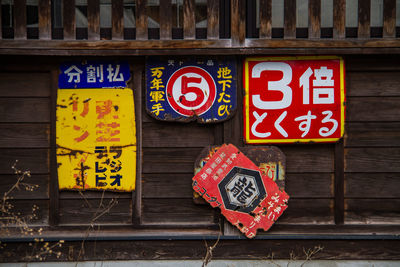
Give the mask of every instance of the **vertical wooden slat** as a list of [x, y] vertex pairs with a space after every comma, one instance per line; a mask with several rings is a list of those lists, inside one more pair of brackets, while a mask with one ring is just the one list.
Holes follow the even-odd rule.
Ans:
[[296, 0], [284, 0], [284, 38], [287, 39], [292, 39], [296, 38]]
[[100, 0], [88, 0], [87, 10], [88, 30], [88, 39], [91, 40], [100, 40]]
[[148, 20], [147, 13], [147, 0], [136, 0], [136, 39], [139, 40], [147, 40], [148, 38], [148, 25], [147, 18]]
[[346, 38], [345, 37], [345, 25], [346, 5], [346, 0], [334, 0], [333, 3], [333, 38], [338, 39]]
[[321, 34], [321, 0], [309, 0], [309, 9], [308, 7], [309, 15], [309, 23], [308, 34], [309, 38], [320, 38]]
[[245, 30], [245, 14], [246, 10], [245, 5], [245, 1], [237, 0], [232, 0], [231, 3], [231, 36], [232, 44], [235, 46], [242, 45], [244, 44], [246, 31]]
[[46, 40], [52, 39], [51, 38], [51, 24], [52, 26], [51, 19], [51, 0], [39, 0], [38, 11], [38, 17], [39, 39]]
[[369, 0], [361, 0], [363, 1], [358, 1], [358, 38], [369, 38], [370, 36], [370, 13], [371, 1]]
[[0, 41], [2, 38], [2, 9], [1, 0], [0, 1]]
[[207, 5], [207, 38], [210, 39], [218, 39], [219, 37], [219, 0], [208, 0]]
[[27, 13], [26, 6], [26, 1], [24, 0], [14, 0], [14, 39], [17, 39], [22, 40], [27, 38], [27, 34], [26, 21], [27, 23], [26, 14]]
[[112, 3], [112, 39], [115, 40], [121, 40], [124, 38], [123, 33], [124, 35], [124, 25], [123, 4], [123, 0], [113, 0]]
[[195, 30], [196, 32], [195, 23], [195, 1], [193, 0], [184, 0], [183, 9], [183, 29], [184, 39], [195, 39]]
[[260, 28], [259, 37], [262, 39], [270, 39], [272, 36], [272, 0], [260, 0]]
[[56, 112], [57, 97], [58, 79], [58, 70], [55, 69], [50, 72], [51, 86], [50, 103], [51, 109], [50, 142], [50, 170], [49, 193], [49, 226], [56, 226], [59, 221], [59, 203], [58, 174], [56, 154], [56, 119], [57, 121]]
[[159, 11], [160, 21], [160, 39], [163, 40], [171, 40], [172, 38], [172, 7], [171, 0], [160, 0], [160, 7]]
[[75, 40], [76, 36], [76, 32], [75, 11], [75, 0], [63, 0], [63, 28], [64, 40]]
[[342, 138], [338, 143], [335, 144], [335, 176], [334, 181], [335, 185], [334, 186], [335, 190], [334, 194], [335, 198], [334, 203], [334, 216], [336, 224], [344, 224], [344, 143]]
[[386, 38], [394, 38], [396, 34], [396, 0], [384, 0], [383, 15], [383, 37]]

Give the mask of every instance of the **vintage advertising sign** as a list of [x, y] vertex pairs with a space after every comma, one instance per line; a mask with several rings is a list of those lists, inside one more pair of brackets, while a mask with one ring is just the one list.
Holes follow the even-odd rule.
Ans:
[[59, 88], [65, 88], [69, 89], [76, 88], [123, 88], [127, 87], [127, 82], [130, 78], [130, 70], [128, 62], [114, 62], [92, 61], [86, 61], [84, 62], [70, 62], [61, 64], [60, 68], [59, 83]]
[[232, 116], [236, 109], [236, 63], [234, 59], [226, 59], [222, 60], [214, 58], [200, 59], [162, 59], [151, 57], [147, 59], [146, 74], [146, 110], [153, 117], [160, 120], [185, 122], [196, 120], [201, 123], [206, 123], [222, 121], [227, 119]]
[[222, 213], [226, 218], [230, 222], [249, 238], [254, 238], [258, 229], [268, 230], [283, 212], [287, 207], [287, 202], [289, 197], [285, 192], [280, 190], [276, 183], [269, 177], [262, 172], [257, 166], [233, 145], [224, 145], [219, 148], [207, 162], [203, 168], [193, 178], [193, 189], [205, 199], [213, 207], [219, 207]]
[[123, 191], [131, 191], [135, 189], [136, 169], [136, 135], [133, 93], [131, 89], [58, 89], [56, 133], [59, 189], [68, 189], [85, 190], [87, 189]]
[[273, 57], [247, 58], [244, 63], [244, 86], [245, 90], [244, 105], [244, 137], [246, 142], [251, 144], [264, 143], [322, 142], [335, 142], [343, 136], [345, 115], [345, 92], [344, 63], [342, 58], [334, 56], [303, 56], [301, 57]]

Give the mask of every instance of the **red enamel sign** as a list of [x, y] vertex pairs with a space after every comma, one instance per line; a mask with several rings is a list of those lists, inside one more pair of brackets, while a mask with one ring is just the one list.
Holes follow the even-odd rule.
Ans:
[[335, 142], [343, 136], [344, 130], [345, 100], [344, 63], [340, 57], [330, 56], [304, 56], [300, 57], [279, 57], [247, 58], [244, 63], [244, 86], [245, 90], [244, 109], [244, 134], [246, 143], [280, 143], [303, 142]]
[[219, 207], [222, 213], [230, 223], [234, 225], [249, 238], [254, 238], [258, 229], [268, 230], [288, 206], [286, 204], [289, 198], [285, 192], [280, 190], [275, 182], [261, 171], [257, 166], [233, 145], [223, 145], [207, 162], [205, 166], [193, 177], [193, 189], [205, 199], [213, 207]]

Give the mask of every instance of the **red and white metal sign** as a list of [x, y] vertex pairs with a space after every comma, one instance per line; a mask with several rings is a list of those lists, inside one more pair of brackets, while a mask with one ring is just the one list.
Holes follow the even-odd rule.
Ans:
[[245, 90], [244, 109], [244, 134], [246, 143], [281, 143], [304, 142], [335, 142], [343, 136], [344, 130], [345, 102], [345, 90], [344, 63], [342, 58], [334, 56], [303, 56], [301, 57], [275, 57], [247, 58], [244, 63], [244, 86]]
[[289, 198], [285, 192], [280, 190], [276, 183], [268, 176], [263, 173], [256, 165], [233, 145], [222, 145], [207, 162], [205, 166], [193, 177], [193, 189], [208, 202], [213, 207], [219, 207], [222, 213], [230, 223], [234, 225], [249, 238], [254, 238], [258, 229], [268, 230], [288, 206], [286, 204]]

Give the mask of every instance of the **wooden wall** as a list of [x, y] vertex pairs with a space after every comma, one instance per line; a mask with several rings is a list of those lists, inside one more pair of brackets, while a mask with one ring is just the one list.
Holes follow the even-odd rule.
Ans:
[[[0, 70], [0, 195], [4, 194], [17, 180], [10, 166], [18, 159], [18, 169], [31, 171], [32, 177], [26, 181], [40, 186], [33, 192], [21, 190], [14, 193], [11, 201], [17, 210], [23, 214], [29, 214], [32, 205], [39, 205], [38, 217], [30, 222], [31, 226], [44, 226], [43, 237], [54, 240], [71, 237], [85, 240], [85, 229], [92, 224], [100, 202], [106, 205], [115, 197], [119, 202], [94, 224], [102, 226], [95, 235], [112, 239], [127, 238], [159, 239], [178, 238], [199, 239], [200, 248], [204, 247], [203, 235], [214, 240], [220, 232], [227, 238], [235, 238], [240, 234], [222, 220], [219, 211], [206, 205], [193, 204], [191, 183], [194, 161], [204, 146], [228, 143], [243, 146], [241, 65], [243, 58], [238, 56], [238, 107], [236, 115], [232, 119], [221, 124], [202, 125], [194, 123], [185, 124], [159, 122], [147, 115], [144, 106], [144, 57], [127, 58], [131, 63], [134, 77], [130, 85], [134, 89], [137, 119], [141, 174], [138, 178], [137, 189], [135, 193], [85, 192], [58, 192], [55, 156], [55, 104], [59, 64], [66, 58], [2, 56]], [[400, 77], [399, 56], [345, 56], [347, 93], [345, 139], [337, 144], [296, 144], [279, 146], [287, 158], [286, 189], [290, 196], [289, 208], [270, 231], [259, 235], [264, 239], [291, 239], [284, 244], [313, 244], [303, 239], [334, 239], [325, 246], [332, 250], [324, 253], [325, 257], [352, 258], [355, 254], [340, 256], [346, 246], [339, 241], [357, 235], [369, 239], [372, 233], [392, 239], [399, 235], [400, 223], [400, 111]], [[235, 241], [225, 241], [225, 247], [232, 251], [220, 254], [231, 257]], [[387, 258], [400, 258], [392, 249], [388, 249]], [[373, 241], [359, 241], [365, 248], [371, 249]], [[147, 256], [129, 254], [131, 258], [152, 258], [151, 253]], [[245, 257], [261, 257], [257, 249]], [[371, 252], [363, 258], [384, 257]], [[105, 259], [105, 256], [93, 255], [85, 259]], [[175, 254], [176, 258], [184, 258], [188, 251]], [[12, 241], [18, 241], [17, 234], [6, 237]], [[343, 245], [342, 249], [335, 252], [335, 243]], [[168, 244], [157, 241], [158, 246], [165, 249]], [[390, 246], [385, 243], [376, 249], [381, 250]], [[3, 259], [17, 260], [11, 254]], [[23, 246], [24, 243], [12, 243], [11, 246]], [[255, 245], [248, 241], [240, 241], [249, 246]], [[170, 254], [158, 258], [175, 258]], [[257, 244], [273, 244], [258, 240]], [[399, 247], [398, 240], [391, 248]], [[196, 252], [197, 257], [203, 253]]]

